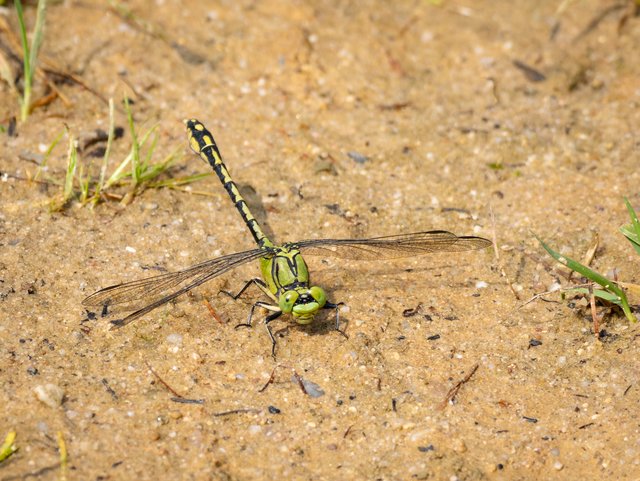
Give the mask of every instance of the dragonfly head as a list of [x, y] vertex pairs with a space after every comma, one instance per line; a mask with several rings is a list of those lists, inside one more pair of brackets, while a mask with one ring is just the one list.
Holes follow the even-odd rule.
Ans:
[[280, 308], [284, 313], [291, 314], [298, 324], [310, 324], [313, 320], [316, 312], [326, 304], [326, 295], [323, 289], [317, 286], [309, 287], [298, 287], [284, 291], [280, 296], [278, 303]]

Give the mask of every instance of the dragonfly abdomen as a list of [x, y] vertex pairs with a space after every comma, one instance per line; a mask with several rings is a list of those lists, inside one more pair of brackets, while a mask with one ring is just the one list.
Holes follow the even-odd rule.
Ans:
[[240, 193], [236, 184], [232, 179], [211, 133], [196, 119], [185, 120], [188, 132], [190, 146], [197, 154], [213, 168], [217, 175], [255, 240], [259, 247], [272, 247], [273, 243], [269, 240], [252, 214], [246, 202]]

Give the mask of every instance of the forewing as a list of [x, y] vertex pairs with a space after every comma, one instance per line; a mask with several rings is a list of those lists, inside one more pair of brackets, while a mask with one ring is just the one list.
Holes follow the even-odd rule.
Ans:
[[188, 268], [181, 271], [169, 273], [121, 284], [110, 286], [100, 290], [84, 299], [81, 304], [90, 307], [126, 304], [126, 311], [135, 311], [123, 319], [113, 322], [118, 327], [129, 323], [156, 308], [170, 301], [207, 281], [241, 265], [268, 254], [265, 249], [253, 249], [216, 258]]
[[459, 236], [447, 231], [426, 231], [413, 233], [364, 239], [321, 239], [300, 241], [294, 244], [306, 255], [315, 255], [360, 260], [371, 260], [408, 257], [438, 252], [458, 252], [489, 247], [492, 243], [488, 239], [472, 236]]

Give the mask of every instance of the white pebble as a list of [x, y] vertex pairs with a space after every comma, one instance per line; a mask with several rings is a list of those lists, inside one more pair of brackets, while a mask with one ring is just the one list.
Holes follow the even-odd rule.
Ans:
[[47, 384], [45, 385], [39, 385], [34, 388], [34, 391], [38, 399], [49, 407], [54, 408], [59, 407], [62, 403], [65, 394], [63, 389], [56, 385], [52, 384]]
[[257, 425], [253, 424], [255, 425], [250, 425], [248, 428], [249, 433], [253, 435], [260, 433], [262, 429], [260, 425]]
[[167, 342], [176, 346], [178, 346], [182, 345], [183, 340], [183, 336], [181, 334], [173, 333], [174, 334], [169, 334], [166, 338]]

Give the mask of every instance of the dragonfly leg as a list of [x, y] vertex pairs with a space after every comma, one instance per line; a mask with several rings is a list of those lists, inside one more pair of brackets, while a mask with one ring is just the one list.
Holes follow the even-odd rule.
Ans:
[[269, 325], [270, 322], [276, 319], [282, 315], [282, 311], [277, 311], [270, 314], [266, 317], [264, 321], [266, 329], [270, 337], [272, 344], [272, 348], [271, 353], [275, 361], [276, 358], [275, 352], [276, 346], [276, 340], [271, 329]]
[[336, 321], [335, 326], [335, 330], [341, 334], [346, 338], [348, 339], [348, 337], [345, 331], [340, 328], [340, 324], [339, 309], [340, 306], [344, 305], [344, 302], [340, 302], [336, 303], [326, 302], [324, 306], [322, 307], [325, 309], [335, 309], [335, 317]]
[[269, 310], [274, 311], [278, 310], [279, 312], [279, 307], [261, 301], [257, 301], [259, 302], [254, 303], [250, 310], [247, 320], [247, 322], [238, 324], [235, 327], [235, 329], [242, 327], [252, 327], [252, 320], [254, 312], [256, 307], [260, 307]]
[[240, 290], [236, 295], [228, 291], [224, 290], [220, 290], [219, 293], [223, 293], [227, 295], [233, 299], [233, 300], [237, 300], [251, 285], [255, 284], [262, 291], [266, 293], [269, 297], [273, 298], [273, 296], [269, 290], [266, 284], [262, 279], [258, 278], [253, 278], [246, 283]]

